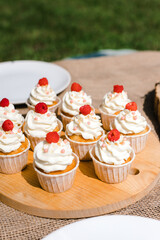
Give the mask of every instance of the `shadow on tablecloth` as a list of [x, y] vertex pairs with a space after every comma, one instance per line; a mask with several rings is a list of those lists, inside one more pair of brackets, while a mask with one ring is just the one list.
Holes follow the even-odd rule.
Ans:
[[145, 95], [144, 100], [143, 109], [145, 113], [148, 117], [152, 123], [154, 127], [155, 131], [157, 134], [160, 140], [160, 124], [158, 122], [157, 117], [154, 111], [154, 102], [155, 94], [155, 90], [153, 90], [149, 92]]

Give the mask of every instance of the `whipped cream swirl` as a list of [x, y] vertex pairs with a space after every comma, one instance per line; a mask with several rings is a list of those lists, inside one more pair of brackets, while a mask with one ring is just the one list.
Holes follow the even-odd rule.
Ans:
[[122, 93], [111, 92], [107, 93], [104, 97], [103, 100], [102, 107], [105, 112], [109, 114], [114, 114], [119, 111], [122, 111], [125, 107], [127, 103], [131, 102], [128, 98], [127, 93], [124, 91], [120, 92]]
[[92, 104], [92, 100], [90, 96], [88, 96], [82, 89], [80, 92], [72, 91], [66, 92], [63, 98], [62, 105], [62, 111], [71, 115], [74, 116], [78, 114], [79, 114], [79, 108], [84, 105], [88, 104], [90, 105]]
[[60, 139], [58, 142], [59, 143], [52, 143], [50, 144], [45, 141], [41, 142], [38, 144], [36, 146], [34, 150], [34, 158], [36, 167], [37, 167], [41, 169], [45, 172], [47, 173], [55, 171], [65, 170], [68, 165], [71, 165], [74, 158], [74, 157], [72, 154], [72, 150], [70, 145], [68, 141]]
[[142, 132], [142, 131], [146, 129], [147, 123], [145, 119], [138, 110], [134, 111], [131, 111], [127, 109], [126, 109], [122, 111], [121, 111], [119, 115], [114, 119], [114, 122], [113, 122], [111, 127], [114, 128], [116, 128], [120, 133], [127, 134], [134, 134]]
[[119, 140], [113, 142], [109, 140], [106, 136], [102, 136], [102, 138], [96, 143], [95, 148], [95, 154], [100, 162], [107, 163], [105, 164], [110, 164], [119, 165], [125, 163], [125, 159], [126, 161], [130, 156], [131, 152], [133, 151], [130, 145], [130, 143], [125, 137], [121, 135], [119, 139]]
[[3, 122], [8, 119], [12, 121], [14, 124], [15, 125], [22, 126], [22, 125], [24, 121], [24, 120], [23, 116], [22, 116], [17, 109], [16, 111], [14, 105], [10, 103], [9, 106], [5, 107], [0, 107], [0, 124], [1, 126]]
[[37, 103], [42, 102], [46, 103], [48, 105], [52, 105], [56, 100], [56, 94], [50, 86], [49, 84], [44, 86], [40, 86], [38, 83], [33, 90], [32, 88], [32, 91], [31, 91], [29, 99], [28, 99], [30, 104], [35, 106]]
[[72, 121], [66, 126], [66, 132], [68, 136], [75, 135], [79, 135], [83, 137], [85, 139], [89, 139], [93, 140], [99, 136], [102, 135], [103, 131], [104, 130], [100, 127], [102, 126], [101, 122], [100, 117], [94, 114], [94, 112], [92, 112], [86, 116], [82, 114], [76, 115], [78, 116], [73, 117]]
[[30, 110], [27, 115], [25, 119], [25, 122], [24, 131], [28, 134], [34, 137], [45, 137], [46, 135], [46, 133], [53, 131], [58, 125], [57, 119], [55, 113], [50, 112], [49, 110], [44, 114], [37, 113], [35, 112], [36, 111]]
[[9, 131], [5, 132], [2, 128], [1, 126], [0, 129], [0, 152], [7, 153], [9, 153], [16, 150], [21, 146], [21, 142], [23, 142], [25, 141], [25, 137], [21, 130], [21, 129], [16, 126], [15, 125], [12, 131]]

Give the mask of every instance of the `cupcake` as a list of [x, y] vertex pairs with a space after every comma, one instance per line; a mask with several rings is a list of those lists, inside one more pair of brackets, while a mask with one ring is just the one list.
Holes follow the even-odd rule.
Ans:
[[38, 177], [41, 187], [45, 190], [49, 192], [57, 193], [66, 191], [67, 190], [72, 187], [76, 172], [76, 170], [79, 164], [79, 160], [76, 154], [73, 153], [71, 147], [69, 143], [65, 138], [65, 140], [61, 139], [57, 133], [58, 132], [48, 132], [45, 140], [37, 144], [34, 150], [34, 160], [33, 165]]
[[148, 135], [151, 129], [146, 120], [137, 109], [137, 105], [135, 102], [131, 102], [127, 104], [124, 110], [119, 113], [119, 114], [114, 120], [111, 124], [111, 128], [115, 128], [121, 133], [126, 136], [127, 139], [129, 140], [131, 145], [135, 152], [136, 153], [137, 153], [143, 150], [146, 144], [146, 141], [148, 137]]
[[28, 107], [30, 110], [34, 110], [35, 105], [40, 102], [42, 102], [46, 103], [48, 107], [51, 112], [55, 112], [58, 107], [59, 106], [61, 102], [60, 98], [56, 96], [56, 94], [50, 86], [48, 81], [47, 78], [41, 78], [38, 83], [32, 90], [28, 99], [26, 103]]
[[110, 124], [115, 118], [125, 107], [128, 102], [130, 102], [130, 100], [128, 98], [127, 94], [124, 90], [123, 86], [121, 85], [114, 85], [113, 88], [113, 92], [110, 92], [105, 95], [103, 99], [103, 103], [101, 104], [99, 108], [101, 115], [103, 127], [106, 130], [110, 130]]
[[7, 119], [3, 123], [0, 127], [0, 172], [7, 174], [11, 174], [19, 172], [27, 165], [28, 157], [28, 151], [30, 147], [30, 143], [27, 138], [26, 139], [20, 128], [18, 128], [15, 124], [15, 127], [11, 120]]
[[92, 104], [92, 100], [91, 97], [86, 94], [82, 89], [81, 85], [77, 84], [79, 83], [74, 82], [71, 86], [71, 91], [65, 93], [64, 98], [63, 96], [61, 111], [61, 116], [64, 128], [65, 129], [66, 129], [66, 125], [71, 121], [72, 117], [77, 116], [75, 115], [79, 114], [79, 108], [85, 104], [87, 105], [87, 104], [91, 105]]
[[38, 103], [35, 107], [35, 112], [34, 110], [30, 110], [27, 114], [24, 125], [24, 131], [31, 143], [31, 148], [33, 151], [36, 144], [44, 140], [47, 133], [51, 131], [55, 131], [59, 133], [60, 134], [63, 127], [63, 126], [60, 120], [56, 117], [55, 113], [51, 112], [50, 111], [45, 103], [41, 102], [43, 103]]
[[9, 119], [14, 123], [12, 124], [19, 126], [17, 127], [22, 127], [24, 120], [23, 116], [20, 114], [18, 110], [15, 110], [15, 108], [13, 104], [9, 102], [10, 101], [6, 98], [3, 98], [0, 102], [0, 125], [2, 125], [2, 124], [5, 120]]
[[85, 105], [81, 107], [80, 108], [80, 114], [72, 118], [71, 122], [66, 126], [66, 137], [68, 141], [69, 139], [73, 152], [74, 152], [78, 155], [80, 160], [90, 160], [89, 150], [100, 138], [103, 134], [102, 123], [101, 125], [100, 117], [96, 115], [95, 114], [91, 109], [91, 105]]
[[127, 177], [133, 161], [135, 157], [134, 151], [130, 145], [130, 142], [122, 135], [121, 135], [117, 129], [113, 129], [106, 135], [102, 136], [102, 137], [90, 151], [90, 154], [92, 158], [94, 166], [95, 172], [99, 179], [105, 182], [110, 183], [118, 183], [124, 181]]

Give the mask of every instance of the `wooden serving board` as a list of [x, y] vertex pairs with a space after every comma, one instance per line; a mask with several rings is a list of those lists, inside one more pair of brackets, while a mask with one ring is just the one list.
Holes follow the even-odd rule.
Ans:
[[84, 162], [80, 162], [79, 168], [77, 172], [75, 181], [73, 187], [69, 190], [63, 193], [55, 194], [46, 192], [41, 188], [32, 166], [33, 156], [33, 152], [29, 151], [29, 159], [27, 167], [22, 172], [11, 175], [0, 174], [0, 200], [4, 203], [14, 208], [29, 214], [43, 217], [54, 218], [78, 218], [94, 216], [109, 213], [127, 206], [142, 198], [154, 187], [160, 176], [160, 145], [158, 140], [152, 132], [150, 132], [146, 147], [144, 151], [136, 155], [136, 159], [133, 163], [130, 173], [126, 181], [118, 184], [107, 184], [101, 181], [96, 177], [93, 166], [92, 161]]

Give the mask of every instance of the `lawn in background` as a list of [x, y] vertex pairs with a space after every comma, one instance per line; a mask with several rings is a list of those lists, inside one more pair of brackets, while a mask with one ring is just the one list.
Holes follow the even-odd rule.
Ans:
[[29, 59], [51, 61], [67, 57], [89, 53], [102, 49], [113, 49], [130, 48], [140, 50], [160, 50], [160, 0], [135, 0], [131, 1], [127, 0], [67, 0], [14, 0], [0, 0], [0, 61], [16, 60], [21, 59]]

